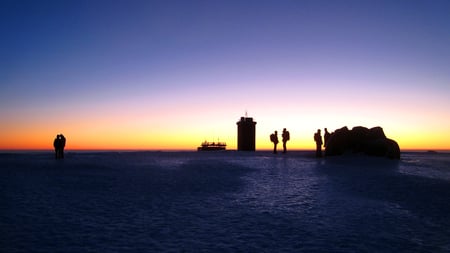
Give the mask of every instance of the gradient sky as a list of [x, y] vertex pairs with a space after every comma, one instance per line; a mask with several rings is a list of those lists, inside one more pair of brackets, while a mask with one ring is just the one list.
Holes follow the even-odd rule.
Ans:
[[386, 135], [399, 143], [401, 149], [450, 149], [450, 1], [364, 1], [214, 1], [33, 1], [7, 0], [0, 3], [0, 149], [52, 149], [53, 138], [60, 132], [66, 135], [68, 149], [195, 149], [204, 139], [226, 141], [229, 149], [236, 149], [237, 120], [247, 112], [257, 123], [257, 149], [270, 148], [269, 134], [286, 126], [292, 136], [287, 148], [314, 149], [313, 134], [317, 128], [333, 130], [345, 126], [383, 127]]

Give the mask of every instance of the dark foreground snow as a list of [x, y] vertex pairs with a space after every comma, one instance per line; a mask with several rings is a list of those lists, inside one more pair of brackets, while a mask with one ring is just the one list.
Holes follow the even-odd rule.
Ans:
[[182, 152], [112, 152], [84, 153], [68, 152], [64, 160], [54, 160], [52, 153], [32, 153], [0, 154], [0, 252], [329, 252], [450, 252], [450, 154], [404, 153], [400, 161], [363, 157], [336, 157], [316, 159], [303, 152], [274, 155], [263, 152], [249, 153], [227, 152], [212, 153]]

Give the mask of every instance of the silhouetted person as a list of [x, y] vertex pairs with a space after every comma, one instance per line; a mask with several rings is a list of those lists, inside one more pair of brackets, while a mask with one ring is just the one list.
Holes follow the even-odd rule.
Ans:
[[331, 135], [327, 130], [327, 128], [325, 128], [324, 131], [325, 131], [324, 136], [324, 147], [326, 147], [330, 136]]
[[55, 151], [55, 159], [58, 159], [59, 157], [60, 143], [60, 139], [58, 134], [54, 140], [53, 144]]
[[63, 159], [64, 157], [64, 149], [66, 141], [66, 139], [62, 134], [58, 134], [55, 139], [53, 144], [55, 151], [55, 159]]
[[321, 147], [323, 143], [322, 140], [321, 131], [319, 128], [316, 133], [314, 135], [314, 140], [316, 143], [316, 157], [322, 157], [322, 154]]
[[290, 140], [290, 135], [289, 131], [286, 130], [286, 128], [284, 128], [282, 134], [283, 149], [283, 153], [286, 153], [286, 142]]
[[60, 158], [64, 158], [64, 147], [65, 149], [66, 140], [65, 136], [62, 134], [60, 134], [61, 141], [60, 152]]
[[273, 142], [274, 143], [274, 147], [273, 152], [275, 155], [277, 152], [277, 145], [279, 141], [278, 140], [277, 131], [276, 131], [270, 135], [270, 139], [272, 143]]

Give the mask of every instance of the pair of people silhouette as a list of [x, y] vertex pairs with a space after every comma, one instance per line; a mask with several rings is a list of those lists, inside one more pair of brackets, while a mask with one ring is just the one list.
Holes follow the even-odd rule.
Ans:
[[55, 159], [63, 159], [64, 157], [64, 148], [66, 143], [66, 139], [63, 134], [58, 134], [54, 140], [54, 141], [53, 145], [55, 150]]
[[[289, 131], [286, 130], [286, 128], [283, 128], [282, 136], [283, 148], [283, 153], [286, 153], [287, 151], [286, 144], [290, 139], [290, 135]], [[270, 135], [270, 139], [271, 141], [274, 145], [273, 153], [276, 154], [277, 154], [277, 144], [279, 143], [278, 139], [278, 135], [277, 131], [273, 131], [275, 132]]]
[[325, 143], [322, 142], [321, 130], [319, 128], [317, 131], [314, 135], [314, 140], [316, 143], [316, 157], [322, 157], [322, 151], [321, 147], [323, 143], [325, 148], [331, 135], [325, 127], [324, 140]]

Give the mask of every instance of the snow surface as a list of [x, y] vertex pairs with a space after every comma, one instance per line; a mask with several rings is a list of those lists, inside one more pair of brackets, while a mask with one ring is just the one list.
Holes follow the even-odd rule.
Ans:
[[450, 153], [403, 153], [400, 161], [360, 156], [330, 157], [318, 160], [306, 151], [274, 155], [268, 152], [226, 152], [67, 152], [65, 160], [53, 160], [53, 153], [0, 153], [0, 252], [300, 252], [450, 252]]

